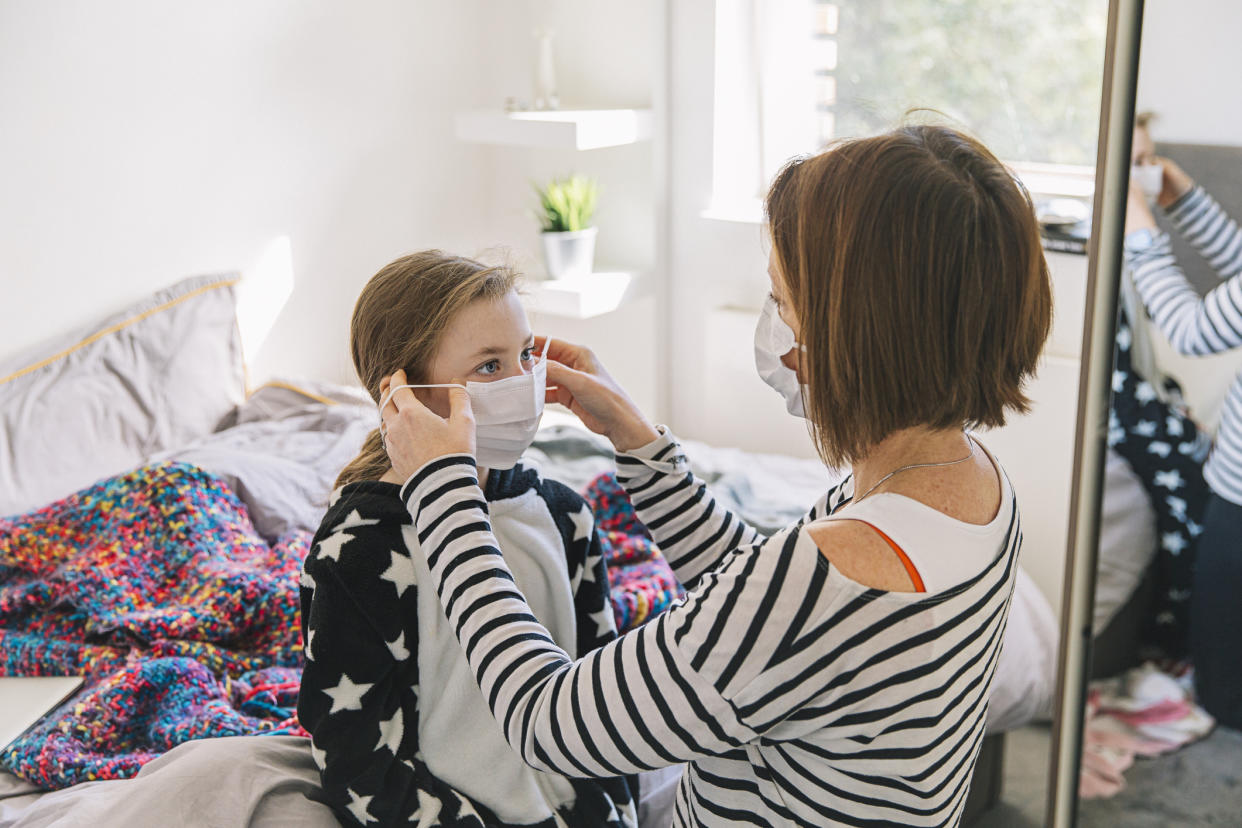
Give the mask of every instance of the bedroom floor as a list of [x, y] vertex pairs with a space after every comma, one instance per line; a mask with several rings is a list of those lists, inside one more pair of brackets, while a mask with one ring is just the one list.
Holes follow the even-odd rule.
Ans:
[[[1208, 738], [1171, 754], [1150, 759], [1139, 759], [1126, 774], [1127, 788], [1114, 798], [1080, 802], [1077, 824], [1081, 828], [1153, 828], [1237, 825], [1242, 806], [1242, 732], [1218, 727]], [[1029, 726], [1007, 734], [1004, 789], [1001, 803], [978, 822], [976, 828], [1038, 828], [1043, 825], [1047, 791], [1046, 777], [1052, 730], [1047, 726]]]

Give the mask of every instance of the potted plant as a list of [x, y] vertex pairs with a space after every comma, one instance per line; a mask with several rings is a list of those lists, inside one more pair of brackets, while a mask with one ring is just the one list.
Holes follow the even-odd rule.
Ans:
[[591, 274], [592, 270], [597, 228], [591, 225], [597, 198], [597, 185], [595, 180], [586, 176], [572, 175], [564, 179], [554, 179], [541, 188], [536, 187], [539, 196], [545, 261], [549, 275], [554, 279]]

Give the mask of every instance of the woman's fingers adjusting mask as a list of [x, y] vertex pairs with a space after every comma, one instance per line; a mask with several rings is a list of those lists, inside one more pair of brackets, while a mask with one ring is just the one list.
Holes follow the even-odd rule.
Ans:
[[[547, 344], [548, 376], [546, 401], [566, 406], [591, 430], [609, 438], [618, 450], [627, 450], [641, 446], [656, 438], [658, 434], [622, 388], [607, 372], [591, 350], [557, 339], [551, 339]], [[536, 337], [536, 347], [543, 347], [543, 337]]]
[[405, 371], [399, 370], [382, 384], [381, 434], [394, 471], [403, 479], [407, 479], [430, 461], [449, 455], [464, 454], [473, 456], [475, 452], [475, 426], [469, 396], [462, 382], [448, 388], [449, 413], [447, 418], [440, 416], [425, 405], [408, 385]]

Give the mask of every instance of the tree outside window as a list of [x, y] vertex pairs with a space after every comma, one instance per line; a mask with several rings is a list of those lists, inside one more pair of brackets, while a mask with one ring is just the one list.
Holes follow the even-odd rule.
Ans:
[[1006, 161], [1089, 166], [1094, 164], [1102, 81], [1107, 4], [1101, 0], [854, 0], [815, 3], [811, 20], [818, 136], [821, 143], [840, 137], [874, 134], [894, 125], [909, 108], [932, 108], [967, 128]]

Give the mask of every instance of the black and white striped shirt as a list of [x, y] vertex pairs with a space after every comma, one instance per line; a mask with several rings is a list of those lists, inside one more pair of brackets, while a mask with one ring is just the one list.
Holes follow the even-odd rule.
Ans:
[[[984, 727], [989, 687], [1001, 644], [1021, 541], [1017, 507], [1007, 479], [998, 517], [985, 528], [961, 524], [962, 549], [986, 543], [991, 550], [985, 570], [950, 589], [929, 593], [888, 593], [852, 582], [831, 566], [804, 530], [804, 524], [847, 505], [853, 488], [849, 479], [830, 491], [797, 525], [766, 539], [719, 506], [692, 472], [678, 444], [667, 433], [651, 445], [618, 458], [619, 476], [643, 519], [688, 590], [687, 598], [653, 621], [574, 662], [555, 645], [512, 584], [488, 522], [471, 457], [458, 455], [430, 462], [401, 489], [428, 558], [433, 581], [481, 688], [511, 745], [534, 767], [575, 776], [614, 776], [689, 761], [676, 802], [675, 825], [956, 825], [961, 815]], [[898, 509], [893, 521], [904, 521], [929, 508], [909, 499], [909, 513]]]
[[[1138, 245], [1128, 236], [1125, 249], [1127, 263], [1133, 272], [1134, 283], [1154, 322], [1179, 352], [1192, 355], [1214, 354], [1242, 346], [1242, 234], [1237, 223], [1198, 185], [1169, 207], [1168, 214], [1176, 229], [1199, 251], [1224, 282], [1202, 298], [1189, 283], [1173, 255], [1167, 233], [1155, 233], [1150, 244]], [[1242, 374], [1237, 375], [1224, 400], [1212, 451], [1204, 467], [1204, 478], [1217, 495], [1242, 506]]]

